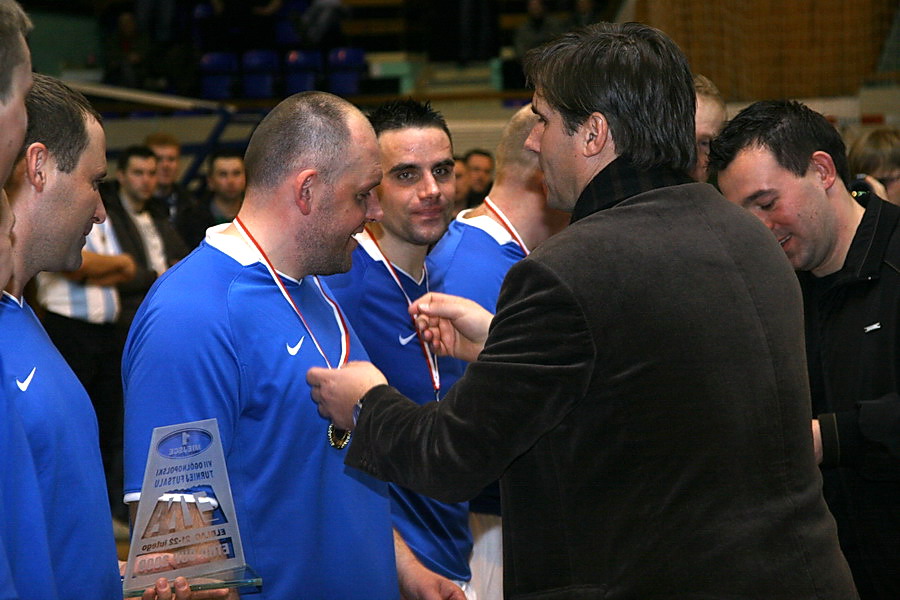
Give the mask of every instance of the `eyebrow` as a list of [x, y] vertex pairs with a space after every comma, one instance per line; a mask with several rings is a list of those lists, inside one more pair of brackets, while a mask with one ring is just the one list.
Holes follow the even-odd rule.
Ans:
[[[392, 174], [408, 170], [419, 170], [424, 168], [415, 163], [400, 163], [391, 168], [387, 173]], [[441, 166], [455, 166], [455, 162], [452, 158], [448, 158], [432, 165], [431, 169]]]

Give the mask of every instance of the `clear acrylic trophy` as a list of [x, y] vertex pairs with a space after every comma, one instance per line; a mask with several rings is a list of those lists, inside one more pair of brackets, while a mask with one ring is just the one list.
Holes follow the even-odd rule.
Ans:
[[134, 525], [123, 586], [124, 597], [138, 597], [161, 576], [173, 581], [176, 576], [184, 576], [194, 590], [241, 587], [241, 594], [258, 590], [263, 582], [245, 562], [222, 446], [216, 419], [206, 420], [155, 428], [152, 436], [138, 510]]

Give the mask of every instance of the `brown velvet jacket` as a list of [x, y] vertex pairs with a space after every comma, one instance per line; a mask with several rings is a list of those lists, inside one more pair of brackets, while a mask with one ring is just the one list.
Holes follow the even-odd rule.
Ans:
[[689, 183], [675, 172], [638, 172], [621, 158], [599, 174], [580, 197], [573, 224], [508, 271], [485, 350], [441, 402], [419, 407], [385, 385], [367, 393], [346, 464], [446, 501], [465, 500], [500, 475], [503, 513], [505, 594], [507, 598], [628, 599], [670, 598], [851, 599], [857, 596], [821, 493], [821, 479], [813, 460], [800, 293], [796, 278], [773, 236], [749, 213], [728, 203], [708, 184]]

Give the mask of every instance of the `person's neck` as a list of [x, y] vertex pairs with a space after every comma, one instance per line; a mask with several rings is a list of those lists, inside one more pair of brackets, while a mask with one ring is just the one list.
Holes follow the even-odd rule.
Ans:
[[123, 191], [122, 195], [122, 199], [123, 203], [127, 203], [128, 205], [134, 212], [139, 213], [144, 210], [146, 205], [147, 201], [138, 197], [135, 197]]
[[241, 198], [239, 197], [235, 199], [231, 199], [215, 194], [217, 195], [213, 195], [212, 201], [221, 213], [226, 217], [232, 219], [238, 214], [241, 206]]
[[[8, 293], [20, 301], [22, 300], [25, 288], [28, 283], [41, 269], [35, 269], [27, 264], [27, 259], [30, 253], [21, 250], [21, 246], [18, 248], [14, 245], [12, 251], [12, 258], [13, 268], [11, 276], [4, 289]], [[26, 240], [19, 239], [18, 242], [21, 244]]]
[[833, 250], [822, 264], [811, 271], [814, 276], [821, 277], [835, 273], [843, 267], [865, 210], [845, 189], [836, 189], [833, 193], [836, 197], [830, 201], [837, 202], [836, 219], [836, 240]]
[[428, 245], [417, 245], [401, 239], [390, 232], [379, 223], [371, 223], [365, 226], [371, 237], [376, 240], [382, 253], [392, 264], [411, 276], [414, 280], [418, 281], [422, 278], [425, 260], [428, 250]]
[[170, 195], [174, 190], [174, 183], [169, 184], [158, 184], [154, 193], [157, 198], [164, 198]]
[[271, 225], [267, 219], [257, 219], [254, 215], [241, 213], [238, 216], [247, 234], [246, 239], [232, 222], [220, 233], [237, 238], [243, 241], [256, 253], [261, 249], [275, 270], [296, 280], [300, 280], [307, 275], [311, 274], [297, 255], [296, 245], [287, 237], [282, 234], [287, 229], [279, 224]]

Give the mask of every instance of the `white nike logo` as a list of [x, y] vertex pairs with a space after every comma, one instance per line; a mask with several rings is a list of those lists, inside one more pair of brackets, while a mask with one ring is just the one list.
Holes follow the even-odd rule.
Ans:
[[286, 348], [288, 352], [291, 356], [295, 356], [298, 352], [306, 336], [303, 336], [294, 347], [286, 343]]
[[868, 333], [870, 332], [881, 328], [881, 323], [879, 322], [874, 323], [874, 324], [864, 327], [864, 333]]
[[34, 367], [24, 382], [20, 381], [16, 378], [17, 385], [22, 392], [26, 391], [30, 385], [36, 370], [36, 367]]
[[401, 336], [403, 335], [398, 335], [398, 340], [400, 344], [404, 346], [411, 342], [416, 336], [417, 335], [415, 332], [406, 337]]

